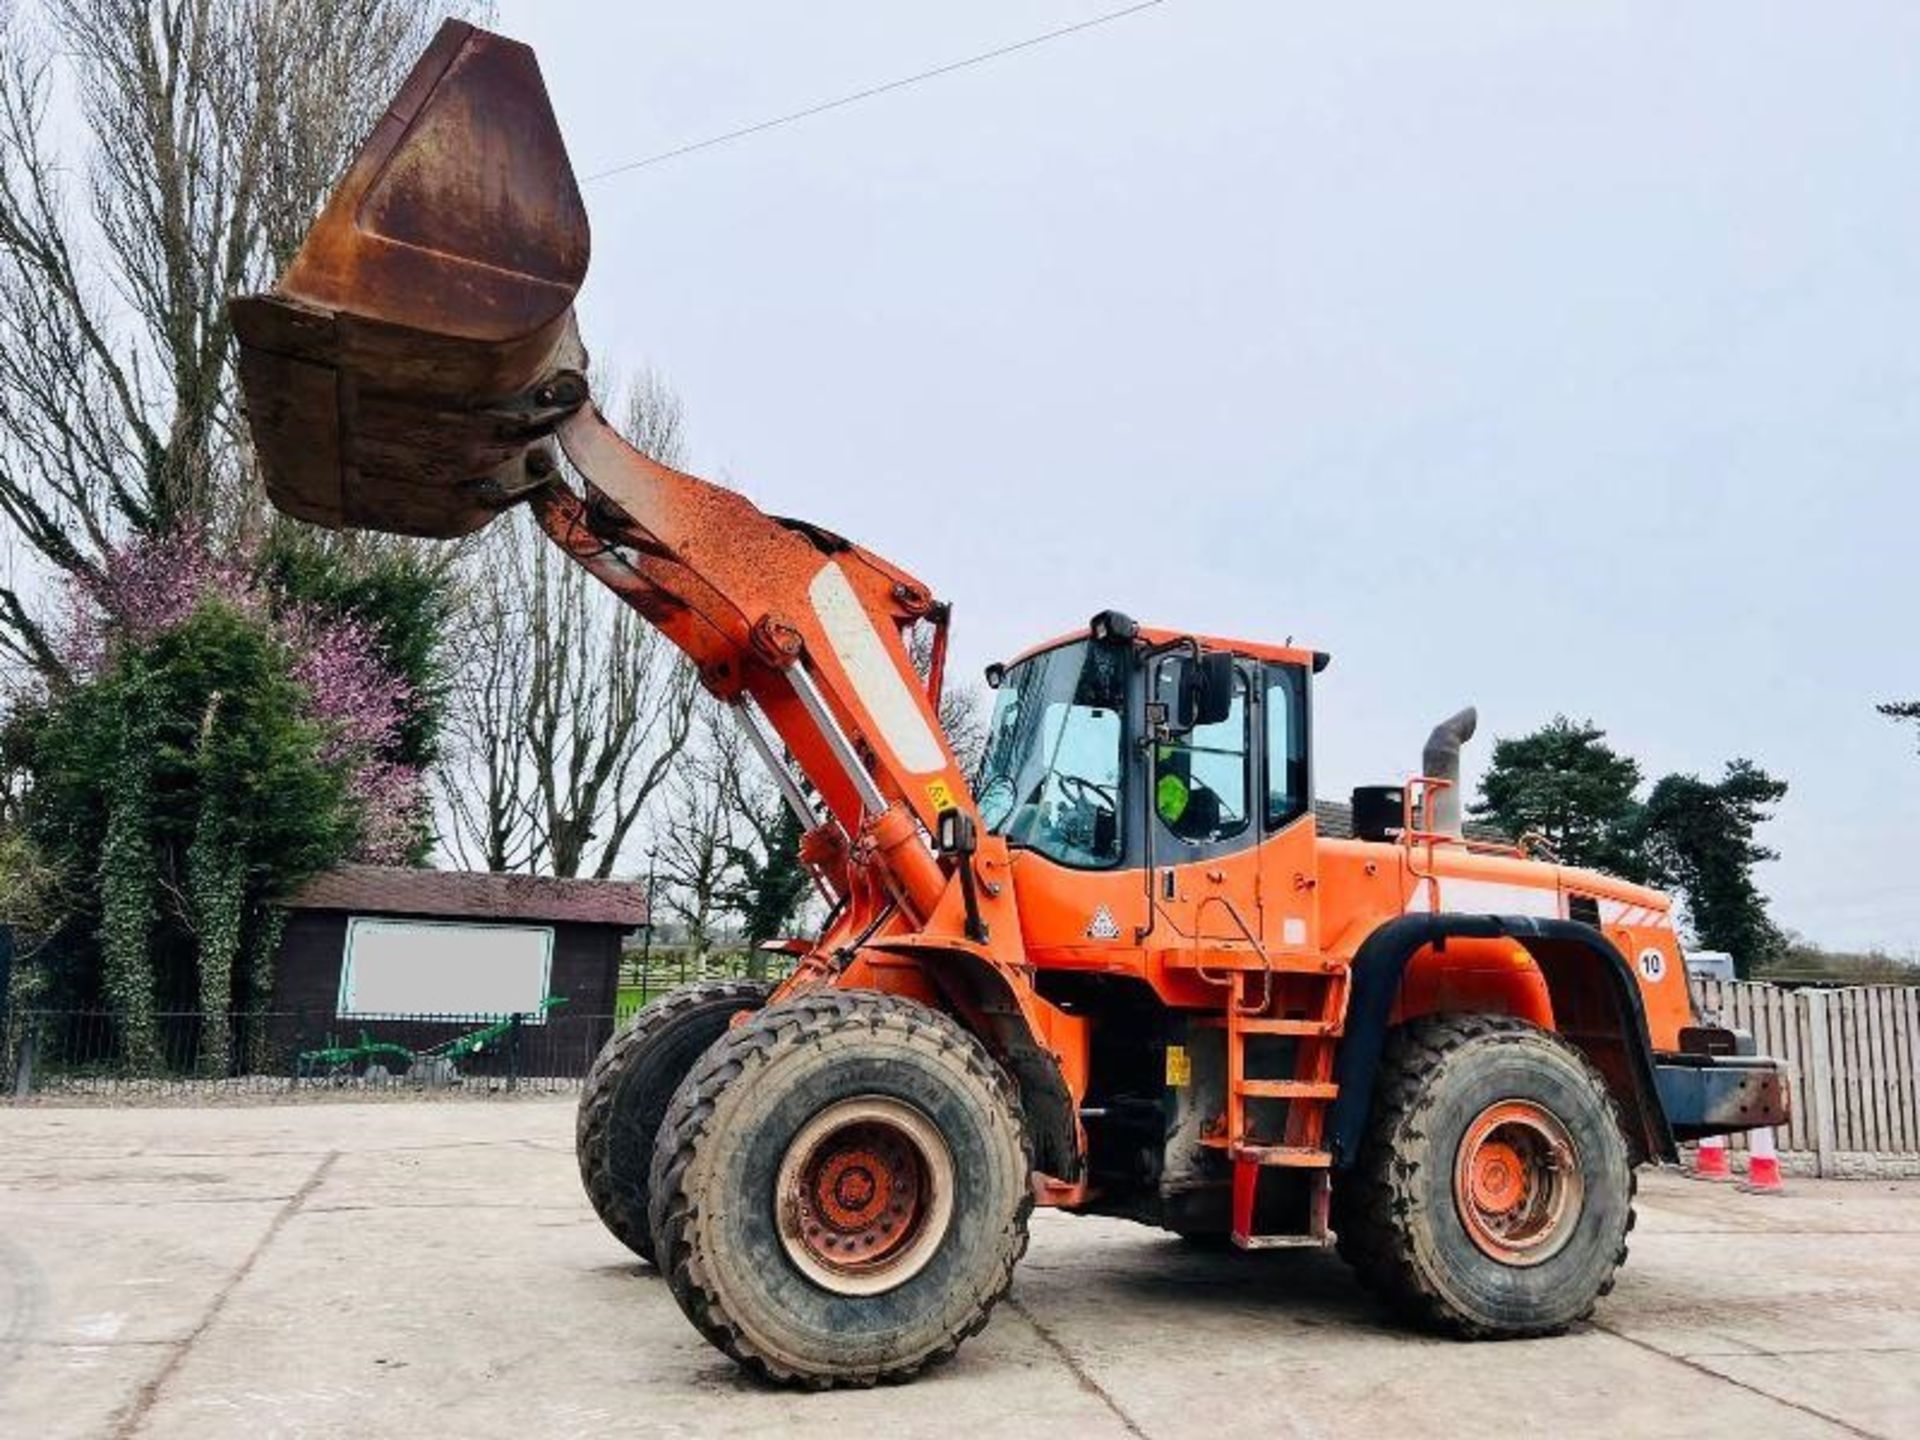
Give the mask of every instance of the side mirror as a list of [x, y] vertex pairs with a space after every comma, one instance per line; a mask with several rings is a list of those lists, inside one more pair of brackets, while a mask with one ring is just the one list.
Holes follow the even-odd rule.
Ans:
[[1236, 677], [1234, 658], [1229, 652], [1218, 651], [1205, 653], [1196, 661], [1187, 659], [1180, 667], [1175, 694], [1174, 727], [1183, 734], [1199, 726], [1220, 723], [1231, 713]]

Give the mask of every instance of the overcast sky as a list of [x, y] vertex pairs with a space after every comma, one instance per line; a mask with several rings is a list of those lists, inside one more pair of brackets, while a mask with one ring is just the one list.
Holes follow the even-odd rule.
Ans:
[[[1914, 459], [1920, 452], [1920, 8], [1907, 4], [1289, 5], [1240, 0], [1177, 0], [1115, 24], [740, 142], [586, 186], [596, 258], [580, 312], [598, 360], [659, 368], [686, 403], [696, 463], [774, 511], [816, 518], [910, 568], [956, 605], [956, 657], [969, 671], [1112, 605], [1161, 625], [1315, 645], [1335, 656], [1316, 693], [1320, 793], [1408, 774], [1429, 725], [1464, 702], [1481, 707], [1470, 779], [1492, 744], [1562, 712], [1595, 720], [1653, 776], [1749, 756], [1793, 786], [1767, 836], [1783, 857], [1760, 873], [1781, 922], [1827, 944], [1920, 950], [1920, 760], [1912, 733], [1874, 714], [1875, 700], [1917, 695]], [[537, 46], [580, 175], [1088, 17], [1118, 2], [600, 4], [503, 1], [498, 27]]]

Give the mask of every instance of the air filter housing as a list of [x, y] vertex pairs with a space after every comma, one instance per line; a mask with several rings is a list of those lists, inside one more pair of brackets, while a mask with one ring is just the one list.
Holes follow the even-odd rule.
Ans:
[[1405, 824], [1405, 791], [1403, 786], [1356, 786], [1351, 795], [1353, 833], [1356, 839], [1378, 842], [1396, 838]]

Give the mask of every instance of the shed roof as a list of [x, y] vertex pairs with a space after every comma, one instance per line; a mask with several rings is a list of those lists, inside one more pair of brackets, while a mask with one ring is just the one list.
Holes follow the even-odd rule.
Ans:
[[287, 902], [291, 909], [460, 918], [506, 922], [533, 920], [630, 928], [646, 924], [648, 912], [644, 886], [634, 882], [606, 880], [567, 880], [539, 876], [348, 864], [315, 877]]

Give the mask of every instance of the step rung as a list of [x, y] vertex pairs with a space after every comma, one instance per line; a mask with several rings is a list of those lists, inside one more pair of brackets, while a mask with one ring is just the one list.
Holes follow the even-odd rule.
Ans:
[[[1336, 1038], [1342, 1033], [1344, 1020], [1301, 1017], [1280, 1018], [1235, 1012], [1233, 1027], [1240, 1034], [1302, 1035], [1309, 1037]], [[1195, 1018], [1190, 1023], [1199, 1029], [1226, 1029], [1229, 1023], [1222, 1014]]]
[[1274, 1080], [1246, 1079], [1239, 1084], [1238, 1093], [1244, 1098], [1280, 1099], [1331, 1100], [1337, 1096], [1340, 1087], [1333, 1081]]
[[1241, 1034], [1256, 1034], [1318, 1038], [1328, 1038], [1338, 1034], [1341, 1022], [1316, 1019], [1280, 1019], [1264, 1017], [1245, 1017], [1235, 1015], [1230, 1028]]
[[1331, 1153], [1325, 1150], [1299, 1146], [1243, 1144], [1230, 1148], [1231, 1158], [1251, 1161], [1264, 1166], [1303, 1168], [1326, 1168], [1331, 1166]]
[[1297, 1248], [1325, 1248], [1334, 1244], [1336, 1237], [1330, 1232], [1323, 1236], [1292, 1234], [1232, 1235], [1232, 1243], [1238, 1248], [1245, 1250], [1290, 1249]]

